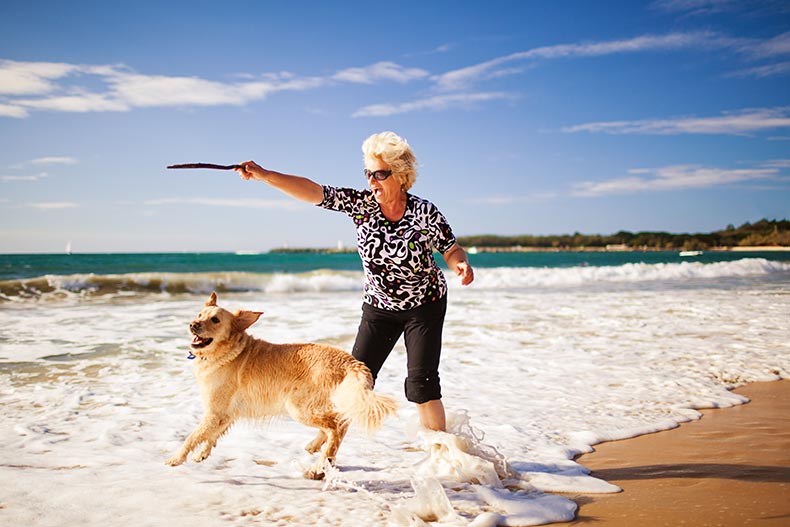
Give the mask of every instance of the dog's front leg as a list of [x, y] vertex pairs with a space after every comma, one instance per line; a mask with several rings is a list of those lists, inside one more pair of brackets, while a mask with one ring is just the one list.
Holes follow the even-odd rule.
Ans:
[[[193, 461], [198, 463], [208, 458], [212, 450], [216, 445], [218, 440], [228, 429], [233, 422], [227, 415], [213, 415], [211, 421], [203, 437], [203, 448], [193, 457]], [[198, 446], [200, 442], [194, 445]]]
[[212, 414], [206, 415], [198, 426], [187, 438], [177, 453], [165, 463], [170, 466], [177, 466], [185, 462], [189, 453], [202, 443], [206, 443], [201, 452], [193, 458], [196, 463], [206, 459], [215, 445], [217, 440], [227, 429], [230, 423], [227, 417]]

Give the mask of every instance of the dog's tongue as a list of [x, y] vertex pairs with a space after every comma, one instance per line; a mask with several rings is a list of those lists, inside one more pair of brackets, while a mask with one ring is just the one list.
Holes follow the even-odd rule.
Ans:
[[200, 335], [195, 335], [191, 343], [191, 347], [194, 349], [201, 349], [207, 346], [212, 343], [212, 338], [205, 338], [198, 336]]

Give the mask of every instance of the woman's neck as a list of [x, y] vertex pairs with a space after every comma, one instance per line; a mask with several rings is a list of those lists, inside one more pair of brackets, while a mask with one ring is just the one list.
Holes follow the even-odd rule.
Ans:
[[405, 213], [407, 201], [407, 195], [405, 191], [401, 191], [396, 197], [389, 201], [379, 203], [382, 213], [387, 220], [395, 222], [400, 221], [403, 217]]

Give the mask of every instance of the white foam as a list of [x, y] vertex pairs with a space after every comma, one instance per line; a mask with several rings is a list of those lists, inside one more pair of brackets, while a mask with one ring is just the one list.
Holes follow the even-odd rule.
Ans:
[[[516, 525], [572, 518], [574, 504], [552, 492], [611, 492], [618, 489], [592, 477], [573, 458], [599, 442], [672, 427], [699, 416], [697, 409], [742, 404], [744, 399], [728, 390], [739, 383], [790, 377], [790, 343], [786, 335], [790, 313], [790, 281], [784, 273], [764, 270], [755, 278], [722, 285], [715, 276], [703, 287], [684, 287], [684, 280], [658, 288], [550, 288], [537, 290], [506, 288], [504, 278], [534, 271], [498, 271], [502, 284], [488, 288], [483, 269], [481, 287], [452, 288], [445, 329], [441, 373], [445, 407], [449, 410], [449, 434], [410, 430], [417, 411], [403, 399], [406, 351], [399, 342], [378, 378], [376, 389], [402, 398], [403, 408], [372, 437], [352, 427], [337, 457], [338, 467], [326, 484], [304, 480], [300, 473], [315, 460], [301, 448], [314, 437], [313, 431], [289, 420], [234, 426], [204, 463], [171, 468], [163, 464], [199, 420], [203, 411], [187, 355], [189, 338], [186, 326], [205, 301], [203, 294], [133, 296], [119, 301], [84, 300], [78, 295], [54, 302], [0, 303], [0, 398], [5, 426], [0, 429], [0, 478], [13, 484], [0, 487], [0, 525], [47, 525], [126, 526], [215, 524], [422, 525], [435, 517], [434, 525]], [[319, 341], [350, 350], [359, 320], [360, 291], [333, 291], [318, 285], [297, 294], [265, 291], [220, 294], [220, 303], [230, 308], [263, 310], [265, 314], [250, 333], [276, 342]], [[741, 264], [723, 268], [730, 277]]]
[[759, 258], [746, 258], [735, 261], [710, 263], [692, 262], [649, 264], [645, 263], [631, 263], [618, 266], [582, 266], [562, 268], [551, 267], [539, 268], [476, 268], [476, 287], [488, 289], [509, 289], [518, 288], [574, 286], [598, 283], [629, 283], [659, 281], [682, 281], [750, 276], [758, 276], [790, 272], [790, 264]]
[[490, 526], [528, 526], [559, 522], [565, 522], [573, 520], [577, 506], [575, 502], [559, 496], [532, 493], [528, 494], [516, 494], [494, 488], [483, 486], [478, 486], [474, 488], [478, 495], [488, 506], [503, 511], [495, 516], [491, 513], [469, 524], [471, 527]]

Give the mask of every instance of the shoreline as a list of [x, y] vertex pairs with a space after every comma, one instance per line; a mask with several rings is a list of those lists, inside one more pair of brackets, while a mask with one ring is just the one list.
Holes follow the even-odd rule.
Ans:
[[[354, 245], [341, 248], [325, 247], [276, 248], [256, 250], [239, 250], [235, 249], [213, 250], [199, 250], [193, 251], [185, 250], [163, 251], [77, 251], [68, 253], [64, 252], [16, 252], [0, 253], [0, 256], [16, 257], [85, 256], [146, 256], [169, 255], [219, 255], [258, 256], [278, 254], [357, 254], [357, 249]], [[572, 252], [657, 252], [678, 253], [686, 251], [680, 248], [665, 249], [646, 246], [634, 247], [620, 246], [598, 247], [585, 246], [577, 247], [566, 246], [552, 247], [526, 246], [494, 246], [470, 245], [465, 247], [468, 253], [529, 252], [548, 252], [553, 253]], [[790, 252], [790, 246], [775, 246], [726, 246], [701, 249], [700, 252], [720, 253], [725, 252]]]
[[682, 525], [707, 526], [739, 526], [754, 523], [762, 526], [779, 527], [790, 523], [790, 389], [790, 380], [752, 383], [736, 388], [735, 392], [750, 399], [749, 403], [729, 408], [701, 410], [701, 419], [682, 424], [677, 428], [624, 440], [600, 443], [592, 453], [581, 455], [576, 461], [591, 470], [591, 475], [621, 487], [624, 492], [608, 495], [569, 495], [579, 506], [575, 520], [554, 525], [576, 526], [594, 524], [610, 527]]

